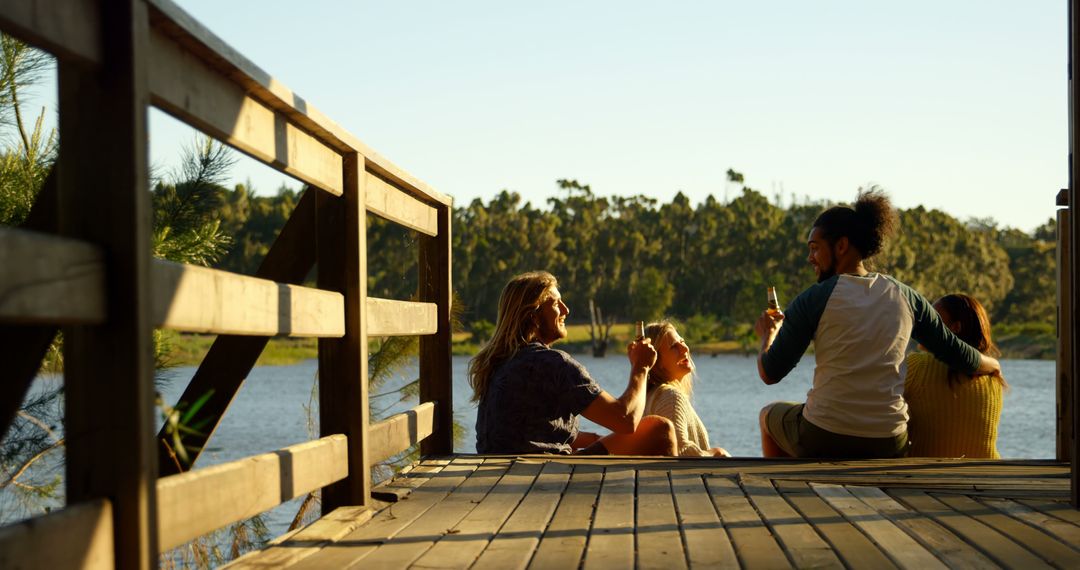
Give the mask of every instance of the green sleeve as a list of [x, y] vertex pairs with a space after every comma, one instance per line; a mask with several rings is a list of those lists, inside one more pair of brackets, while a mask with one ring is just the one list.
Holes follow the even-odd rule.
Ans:
[[813, 340], [822, 315], [838, 280], [838, 275], [824, 281], [812, 286], [797, 296], [785, 310], [783, 324], [772, 345], [762, 357], [762, 366], [768, 378], [776, 382], [784, 377], [795, 367]]
[[981, 355], [977, 350], [964, 342], [945, 326], [931, 303], [917, 291], [891, 277], [887, 276], [907, 298], [913, 314], [912, 337], [917, 341], [939, 360], [945, 363], [951, 368], [967, 374], [975, 373], [981, 362]]

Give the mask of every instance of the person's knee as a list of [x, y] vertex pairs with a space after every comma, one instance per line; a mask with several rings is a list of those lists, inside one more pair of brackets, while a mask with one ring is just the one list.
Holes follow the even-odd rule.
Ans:
[[639, 429], [648, 434], [648, 440], [652, 443], [649, 447], [653, 450], [654, 454], [661, 455], [674, 455], [677, 453], [676, 444], [676, 438], [674, 424], [667, 418], [660, 416], [645, 416], [639, 423]]
[[759, 416], [759, 425], [762, 431], [766, 433], [767, 429], [768, 416], [773, 407], [778, 403], [776, 402], [772, 402], [763, 407], [760, 411]]

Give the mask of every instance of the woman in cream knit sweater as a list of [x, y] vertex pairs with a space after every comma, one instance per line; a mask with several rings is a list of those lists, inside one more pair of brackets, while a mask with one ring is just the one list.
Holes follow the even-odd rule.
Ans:
[[[959, 373], [929, 354], [920, 352], [908, 355], [904, 394], [909, 414], [908, 431], [911, 444], [908, 456], [938, 457], [999, 458], [996, 442], [1002, 406], [1003, 391], [1007, 386], [1002, 376], [969, 376]], [[1000, 354], [992, 340], [989, 318], [983, 306], [974, 298], [959, 293], [940, 298], [934, 305], [944, 324], [962, 340], [986, 355], [995, 357]]]
[[648, 324], [645, 330], [646, 337], [650, 339], [657, 352], [657, 359], [648, 376], [645, 414], [661, 416], [670, 420], [674, 424], [678, 456], [707, 456], [730, 457], [727, 451], [719, 447], [710, 447], [707, 431], [691, 404], [689, 396], [692, 388], [694, 365], [687, 345], [669, 321]]

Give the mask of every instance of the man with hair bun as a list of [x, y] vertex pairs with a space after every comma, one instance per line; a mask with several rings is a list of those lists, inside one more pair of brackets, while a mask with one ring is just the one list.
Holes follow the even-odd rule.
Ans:
[[866, 261], [879, 252], [898, 226], [898, 217], [887, 195], [876, 186], [859, 192], [854, 206], [841, 205], [827, 209], [816, 218], [808, 238], [808, 260], [817, 275], [817, 282], [796, 297], [781, 315], [763, 312], [754, 327], [762, 343], [757, 361], [760, 378], [769, 385], [779, 382], [793, 369], [813, 340], [816, 364], [813, 382], [805, 403], [773, 402], [760, 411], [763, 454], [767, 457], [884, 458], [904, 456], [907, 448], [907, 405], [903, 397], [906, 349], [912, 337], [940, 360], [957, 370], [973, 375], [1000, 375], [999, 362], [963, 342], [944, 326], [929, 300], [892, 277], [867, 270]]

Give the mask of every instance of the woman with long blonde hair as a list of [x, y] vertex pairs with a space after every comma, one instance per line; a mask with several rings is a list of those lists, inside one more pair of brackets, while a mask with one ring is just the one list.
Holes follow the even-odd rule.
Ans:
[[711, 447], [707, 430], [692, 405], [690, 399], [695, 373], [695, 365], [691, 357], [689, 347], [670, 321], [653, 322], [645, 327], [645, 334], [657, 351], [657, 361], [648, 374], [645, 414], [665, 417], [672, 422], [676, 438], [677, 456], [706, 456], [729, 457], [727, 451], [720, 447]]
[[[484, 454], [558, 453], [669, 455], [674, 453], [674, 436], [670, 422], [661, 418], [643, 417], [646, 377], [657, 357], [649, 340], [638, 340], [627, 346], [632, 372], [626, 392], [618, 398], [612, 397], [594, 381], [582, 365], [565, 352], [550, 348], [551, 344], [567, 336], [565, 322], [569, 309], [562, 300], [555, 277], [545, 271], [520, 274], [509, 281], [500, 295], [495, 333], [469, 364], [469, 379], [473, 392], [473, 401], [478, 402], [476, 450]], [[578, 430], [580, 415], [614, 431], [604, 437]]]

